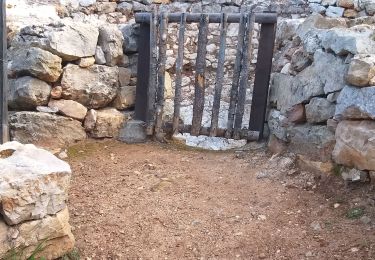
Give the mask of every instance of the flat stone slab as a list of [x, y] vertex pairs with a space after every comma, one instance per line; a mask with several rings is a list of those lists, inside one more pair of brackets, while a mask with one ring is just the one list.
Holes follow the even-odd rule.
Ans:
[[184, 142], [187, 146], [217, 151], [222, 150], [228, 150], [242, 147], [246, 145], [247, 144], [247, 140], [240, 140], [228, 139], [220, 137], [198, 136], [193, 136], [188, 133], [182, 133], [184, 134], [180, 134], [173, 136], [174, 139], [178, 141]]
[[69, 164], [59, 159], [49, 152], [45, 150], [38, 148], [31, 144], [24, 145], [17, 142], [8, 142], [0, 146], [0, 209], [5, 221], [9, 225], [14, 225], [29, 220], [40, 219], [48, 215], [55, 214], [66, 207], [67, 194], [71, 175], [71, 170]]

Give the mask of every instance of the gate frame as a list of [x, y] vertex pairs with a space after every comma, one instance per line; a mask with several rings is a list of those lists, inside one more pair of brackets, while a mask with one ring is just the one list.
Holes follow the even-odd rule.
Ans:
[[[266, 111], [272, 66], [277, 23], [277, 14], [273, 12], [266, 12], [264, 13], [254, 13], [255, 17], [255, 22], [261, 25], [260, 35], [258, 49], [258, 54], [255, 72], [255, 76], [251, 109], [249, 127], [246, 135], [248, 140], [261, 140], [263, 137]], [[135, 21], [140, 24], [140, 28], [138, 41], [139, 47], [137, 75], [136, 99], [135, 106], [135, 119], [138, 120], [155, 123], [155, 101], [150, 94], [150, 88], [153, 84], [151, 80], [155, 80], [151, 74], [153, 66], [156, 66], [154, 54], [157, 44], [152, 32], [157, 20], [158, 15], [150, 13], [137, 13], [135, 16]], [[202, 14], [174, 13], [168, 15], [168, 19], [169, 23], [178, 23], [181, 19], [181, 15], [185, 15], [186, 23], [199, 23]], [[227, 14], [227, 23], [239, 23], [242, 14]], [[220, 23], [222, 14], [212, 13], [214, 14], [207, 14], [209, 23]], [[149, 129], [147, 134], [152, 135], [154, 131]], [[155, 85], [152, 91], [156, 91], [157, 85]]]

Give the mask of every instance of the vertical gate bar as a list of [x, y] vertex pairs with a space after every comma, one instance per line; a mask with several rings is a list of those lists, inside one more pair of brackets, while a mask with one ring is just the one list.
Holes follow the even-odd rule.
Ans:
[[252, 42], [254, 23], [254, 17], [253, 13], [250, 13], [247, 19], [247, 25], [245, 39], [244, 53], [242, 61], [242, 66], [240, 74], [239, 86], [238, 95], [238, 99], [236, 109], [234, 128], [233, 138], [239, 140], [242, 127], [243, 117], [246, 98], [246, 93], [248, 85], [249, 78], [249, 74], [252, 52]]
[[243, 53], [244, 38], [246, 27], [246, 15], [242, 13], [240, 18], [238, 38], [237, 52], [234, 67], [233, 80], [232, 87], [230, 93], [230, 102], [228, 111], [228, 115], [227, 130], [225, 136], [227, 138], [231, 138], [232, 136], [234, 119], [238, 93], [238, 87], [241, 68], [241, 64]]
[[217, 72], [216, 77], [215, 89], [213, 105], [212, 112], [210, 132], [210, 136], [216, 136], [218, 126], [218, 122], [220, 110], [220, 105], [222, 89], [223, 86], [224, 68], [225, 59], [226, 41], [228, 25], [227, 20], [228, 17], [226, 13], [222, 13], [221, 22], [220, 27], [221, 25], [220, 36], [220, 42]]
[[262, 24], [261, 29], [259, 42], [259, 46], [260, 46], [258, 55], [256, 68], [255, 73], [255, 78], [253, 96], [252, 100], [250, 120], [249, 127], [250, 132], [259, 132], [258, 140], [263, 138], [263, 134], [267, 104], [269, 85], [272, 66], [272, 62], [274, 47], [276, 27], [276, 24]]
[[[136, 96], [135, 107], [135, 119], [140, 120], [147, 122], [149, 121], [149, 117], [148, 112], [149, 112], [148, 105], [148, 99], [150, 70], [150, 52], [151, 48], [150, 43], [150, 25], [153, 23], [140, 23], [139, 40], [139, 49], [137, 69], [137, 74], [143, 76], [137, 78]], [[151, 16], [150, 14], [150, 19], [152, 19]]]
[[159, 30], [159, 51], [158, 74], [157, 98], [156, 107], [156, 122], [155, 131], [158, 135], [162, 130], [163, 119], [164, 101], [165, 79], [166, 64], [167, 38], [168, 23], [167, 19], [168, 15], [164, 12], [160, 15]]
[[157, 82], [158, 60], [158, 55], [157, 51], [158, 37], [157, 31], [158, 25], [158, 14], [156, 9], [153, 13], [150, 23], [150, 51], [151, 55], [150, 60], [150, 69], [149, 67], [150, 73], [149, 79], [148, 100], [148, 115], [147, 128], [146, 130], [148, 135], [154, 135], [155, 117], [155, 112], [156, 94]]
[[182, 77], [182, 73], [184, 53], [185, 32], [186, 22], [186, 13], [182, 13], [181, 16], [180, 26], [179, 31], [179, 35], [178, 42], [179, 40], [178, 49], [178, 54], [176, 62], [176, 68], [175, 91], [174, 106], [173, 127], [173, 134], [177, 134], [179, 131], [180, 108], [181, 104], [181, 99]]
[[0, 64], [0, 71], [1, 75], [0, 86], [0, 93], [1, 107], [0, 111], [1, 115], [1, 127], [0, 132], [1, 143], [9, 141], [8, 115], [8, 104], [7, 100], [8, 94], [7, 68], [7, 40], [6, 17], [6, 1], [2, 0], [0, 14], [0, 26], [1, 33], [0, 31], [1, 40], [0, 38], [1, 43], [0, 50], [1, 53], [0, 58], [1, 59]]
[[191, 135], [198, 136], [200, 132], [201, 127], [204, 108], [205, 99], [204, 94], [205, 96], [205, 85], [206, 55], [206, 49], [208, 38], [207, 40], [208, 30], [209, 18], [208, 14], [202, 14], [200, 19], [199, 28], [198, 40], [197, 53], [196, 65], [195, 86], [195, 95], [193, 109], [193, 115], [192, 124]]

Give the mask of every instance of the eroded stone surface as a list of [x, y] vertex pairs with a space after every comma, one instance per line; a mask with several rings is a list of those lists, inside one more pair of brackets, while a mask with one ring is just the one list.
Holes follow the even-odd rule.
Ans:
[[13, 225], [18, 224], [27, 220], [40, 219], [48, 215], [55, 214], [65, 208], [71, 174], [70, 166], [66, 162], [62, 161], [49, 152], [38, 148], [31, 144], [25, 145], [15, 142], [10, 142], [0, 145], [0, 153], [5, 153], [11, 151], [8, 157], [0, 159], [0, 195], [1, 213], [8, 225]]

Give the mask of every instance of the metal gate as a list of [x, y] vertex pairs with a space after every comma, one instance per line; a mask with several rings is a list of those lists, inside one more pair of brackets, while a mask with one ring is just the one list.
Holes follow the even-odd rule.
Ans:
[[[171, 14], [161, 13], [139, 13], [135, 15], [136, 22], [140, 24], [140, 31], [138, 45], [139, 49], [135, 114], [136, 119], [146, 122], [148, 135], [167, 133], [175, 134], [179, 132], [189, 132], [195, 136], [199, 135], [222, 136], [227, 138], [255, 140], [261, 139], [263, 135], [274, 44], [277, 19], [277, 15], [273, 13], [225, 14], [197, 14], [175, 13]], [[180, 122], [181, 95], [183, 67], [185, 31], [187, 23], [199, 23], [195, 77], [193, 116], [191, 125], [185, 125]], [[202, 118], [204, 109], [206, 82], [205, 72], [206, 68], [206, 49], [209, 23], [220, 23], [220, 37], [218, 61], [210, 127], [202, 127]], [[226, 129], [218, 128], [219, 111], [222, 94], [227, 28], [229, 23], [239, 23], [239, 28], [237, 50], [233, 74], [233, 81], [230, 93], [230, 99], [227, 125]], [[166, 64], [167, 36], [167, 26], [172, 23], [179, 23], [178, 44], [178, 53], [176, 61], [175, 79], [174, 113], [172, 122], [163, 122], [163, 115], [165, 98], [164, 93]], [[242, 129], [245, 103], [252, 52], [252, 41], [254, 22], [261, 25], [251, 109], [249, 127]]]

